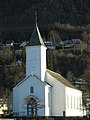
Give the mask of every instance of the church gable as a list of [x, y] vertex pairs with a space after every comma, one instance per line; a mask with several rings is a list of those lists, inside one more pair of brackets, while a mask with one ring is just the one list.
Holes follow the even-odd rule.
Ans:
[[[40, 78], [38, 78], [38, 77], [34, 75], [30, 75], [26, 80], [26, 78], [15, 86], [13, 93], [14, 93], [14, 101], [13, 99], [14, 103], [14, 112], [19, 112], [17, 113], [21, 116], [23, 115], [22, 112], [22, 110], [24, 114], [27, 115], [34, 115], [38, 114], [37, 112], [42, 110], [43, 109], [43, 105], [45, 104], [43, 100], [45, 96], [44, 94], [45, 90], [45, 83], [40, 80]], [[32, 112], [34, 111], [37, 110], [33, 108], [34, 104], [36, 107], [34, 108], [38, 108], [39, 110], [34, 113]], [[16, 105], [16, 101], [18, 102], [18, 106]], [[31, 106], [32, 108], [33, 111], [32, 111], [31, 110]], [[40, 107], [42, 108], [39, 109], [39, 106]], [[26, 107], [27, 111], [25, 109]]]
[[41, 83], [45, 85], [46, 83], [42, 81], [39, 77], [32, 73], [33, 74], [31, 74], [26, 78], [19, 82], [16, 86], [19, 86], [23, 84], [28, 81], [30, 81], [30, 82], [34, 79], [39, 81]]

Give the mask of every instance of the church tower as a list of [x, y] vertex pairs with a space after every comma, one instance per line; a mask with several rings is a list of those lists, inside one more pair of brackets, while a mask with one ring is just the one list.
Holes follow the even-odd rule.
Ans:
[[44, 80], [46, 69], [46, 48], [44, 44], [43, 40], [40, 34], [37, 24], [36, 24], [35, 28], [33, 32], [29, 41], [29, 43], [27, 47], [26, 48], [26, 77], [30, 76], [31, 74], [33, 75], [37, 75], [35, 76], [39, 77], [43, 82]]

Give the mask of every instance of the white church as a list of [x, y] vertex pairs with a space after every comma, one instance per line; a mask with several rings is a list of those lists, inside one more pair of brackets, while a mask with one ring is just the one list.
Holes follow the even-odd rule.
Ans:
[[48, 69], [47, 70], [46, 63], [46, 48], [43, 42], [43, 40], [40, 34], [37, 24], [33, 32], [29, 41], [29, 43], [26, 48], [26, 78], [24, 79], [13, 88], [13, 111], [15, 116], [83, 116], [82, 107], [82, 92], [79, 90], [73, 85], [63, 77], [59, 74]]

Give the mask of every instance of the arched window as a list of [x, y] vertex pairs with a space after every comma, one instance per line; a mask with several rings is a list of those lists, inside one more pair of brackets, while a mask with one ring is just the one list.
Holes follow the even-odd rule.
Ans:
[[30, 88], [30, 93], [34, 93], [34, 87], [32, 85]]

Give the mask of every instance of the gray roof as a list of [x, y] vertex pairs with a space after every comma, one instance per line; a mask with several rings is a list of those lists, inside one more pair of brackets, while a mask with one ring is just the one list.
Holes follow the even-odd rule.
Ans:
[[42, 38], [38, 28], [37, 23], [36, 26], [33, 32], [29, 41], [28, 46], [34, 46], [41, 45], [45, 46]]
[[59, 81], [64, 85], [69, 87], [72, 88], [77, 89], [74, 85], [63, 77], [59, 74], [50, 70], [47, 69], [46, 72]]

